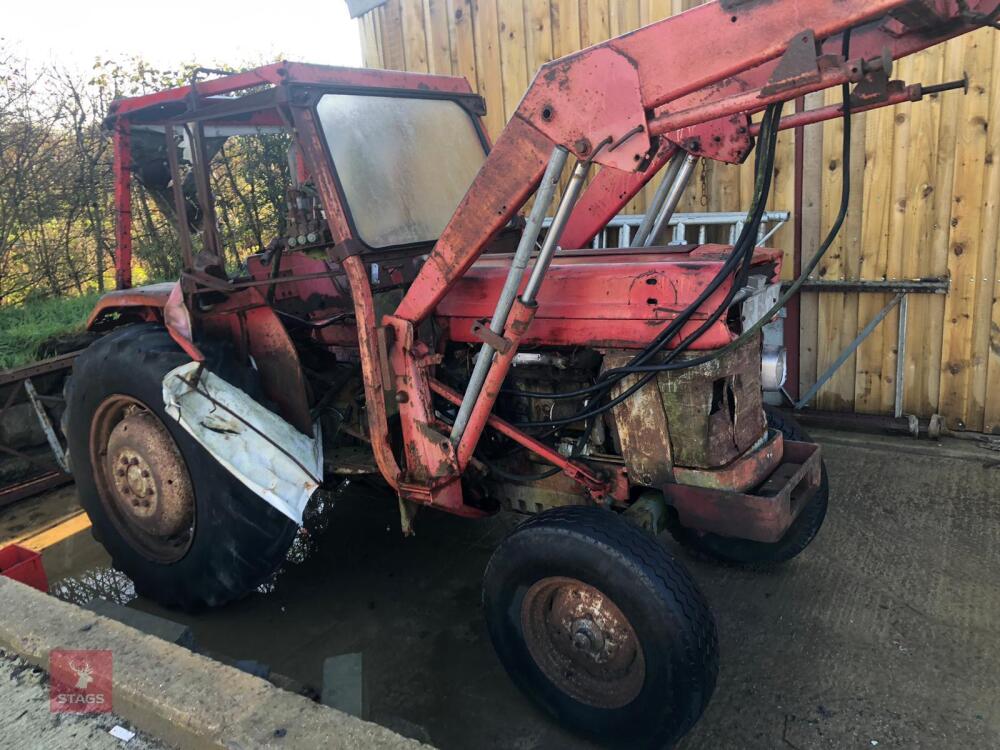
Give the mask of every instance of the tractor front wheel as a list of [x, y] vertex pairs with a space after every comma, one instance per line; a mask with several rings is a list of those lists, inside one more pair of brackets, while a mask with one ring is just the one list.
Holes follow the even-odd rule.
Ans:
[[[164, 605], [188, 609], [219, 605], [245, 595], [267, 579], [281, 564], [298, 526], [245, 487], [165, 412], [161, 387], [165, 374], [190, 360], [160, 325], [142, 324], [117, 329], [93, 344], [76, 359], [67, 391], [67, 410], [63, 418], [71, 462], [80, 500], [92, 523], [94, 536], [110, 553], [114, 566], [133, 579], [137, 592]], [[235, 364], [234, 352], [224, 345], [202, 341], [207, 369], [253, 395], [257, 387], [254, 371]]]
[[594, 507], [573, 506], [540, 513], [513, 531], [496, 550], [486, 570], [483, 595], [487, 626], [499, 658], [515, 683], [532, 699], [570, 728], [631, 748], [669, 746], [689, 730], [700, 717], [713, 692], [718, 668], [717, 638], [714, 620], [705, 600], [690, 575], [655, 538], [611, 512]]

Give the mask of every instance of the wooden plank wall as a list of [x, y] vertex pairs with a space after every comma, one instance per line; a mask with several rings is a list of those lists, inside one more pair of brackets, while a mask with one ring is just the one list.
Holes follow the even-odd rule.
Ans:
[[[998, 290], [998, 233], [1000, 225], [1000, 47], [996, 33], [986, 29], [900, 62], [895, 75], [907, 81], [930, 83], [970, 76], [970, 95], [948, 94], [855, 117], [853, 125], [850, 214], [840, 236], [816, 273], [824, 279], [890, 279], [951, 276], [951, 294], [911, 296], [905, 368], [904, 410], [922, 416], [944, 413], [952, 427], [1000, 433], [1000, 304]], [[391, 0], [359, 19], [366, 66], [465, 76], [487, 101], [487, 126], [494, 139], [515, 109], [540, 64], [700, 4], [697, 0]], [[877, 294], [809, 294], [802, 296], [800, 386], [807, 389], [889, 299]], [[895, 310], [816, 397], [817, 408], [870, 413], [892, 413], [895, 387], [897, 314]], [[831, 122], [804, 129], [803, 244], [805, 258], [813, 253], [838, 212], [841, 186], [841, 122]], [[750, 169], [707, 163], [700, 167], [679, 210], [745, 211], [753, 188]], [[794, 133], [784, 133], [780, 141], [770, 209], [791, 211], [794, 206]], [[786, 250], [785, 278], [791, 277], [792, 224], [771, 241]], [[808, 96], [808, 107], [839, 101], [839, 90]], [[629, 212], [640, 213], [645, 209], [648, 190], [629, 205]]]

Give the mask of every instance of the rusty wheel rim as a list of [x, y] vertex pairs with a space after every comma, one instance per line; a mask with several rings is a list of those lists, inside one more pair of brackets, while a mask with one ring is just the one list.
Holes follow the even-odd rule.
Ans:
[[193, 486], [185, 463], [177, 445], [159, 418], [146, 406], [136, 399], [122, 395], [113, 395], [104, 400], [95, 411], [90, 432], [90, 458], [101, 502], [118, 531], [134, 549], [149, 560], [165, 563], [176, 562], [186, 554], [194, 537], [195, 511]]
[[561, 690], [575, 699], [596, 708], [613, 709], [623, 707], [635, 699], [641, 691], [646, 676], [643, 652], [632, 625], [612, 600], [597, 589], [576, 579], [565, 577], [550, 577], [537, 581], [526, 592], [521, 609], [521, 619], [525, 642], [532, 657], [545, 676]]

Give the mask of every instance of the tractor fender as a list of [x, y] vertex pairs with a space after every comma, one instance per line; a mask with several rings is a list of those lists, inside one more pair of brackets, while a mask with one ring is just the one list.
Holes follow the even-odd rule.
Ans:
[[[210, 335], [231, 341], [241, 355], [251, 358], [259, 373], [264, 394], [276, 407], [277, 412], [289, 423], [305, 435], [312, 435], [313, 423], [310, 412], [308, 390], [296, 348], [280, 319], [259, 291], [251, 287], [229, 294], [225, 300], [199, 312], [199, 321]], [[191, 312], [187, 309], [180, 284], [175, 281], [107, 293], [98, 301], [87, 322], [87, 330], [104, 331], [135, 320], [163, 323], [174, 341], [196, 362], [204, 361], [204, 356], [194, 342]]]
[[125, 318], [128, 322], [134, 322], [136, 318], [146, 322], [160, 322], [162, 318], [162, 311], [173, 288], [178, 285], [174, 282], [165, 282], [139, 287], [112, 291], [102, 295], [93, 308], [86, 324], [86, 330], [105, 331], [119, 326], [121, 318]]
[[86, 325], [87, 330], [105, 332], [125, 324], [139, 321], [163, 323], [174, 341], [195, 361], [202, 362], [205, 358], [193, 341], [191, 317], [185, 305], [180, 284], [175, 282], [166, 282], [146, 286], [112, 291], [102, 296], [92, 311]]
[[309, 392], [296, 347], [281, 320], [259, 290], [252, 286], [227, 295], [225, 301], [215, 304], [208, 310], [199, 311], [198, 318], [207, 334], [231, 340], [240, 354], [251, 359], [260, 377], [264, 395], [274, 404], [279, 415], [303, 434], [309, 436], [313, 435], [313, 420], [310, 412]]
[[305, 435], [245, 392], [205, 369], [197, 362], [189, 362], [168, 372], [163, 379], [163, 395], [166, 412], [234, 476], [252, 491], [293, 521], [301, 525], [304, 507], [323, 479], [323, 457], [321, 429], [318, 421], [310, 435]]

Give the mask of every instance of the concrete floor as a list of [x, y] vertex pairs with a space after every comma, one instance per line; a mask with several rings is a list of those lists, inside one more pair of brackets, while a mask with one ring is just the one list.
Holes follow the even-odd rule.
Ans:
[[[667, 538], [663, 539], [691, 568], [715, 610], [721, 641], [721, 673], [715, 696], [700, 723], [683, 742], [681, 748], [1000, 748], [1000, 502], [998, 454], [965, 444], [943, 452], [929, 443], [822, 433], [832, 489], [830, 513], [818, 540], [797, 560], [774, 570], [746, 570], [693, 561]], [[363, 651], [371, 719], [447, 748], [572, 748], [591, 747], [538, 712], [508, 681], [490, 646], [480, 612], [480, 577], [494, 545], [518, 519], [506, 516], [475, 522], [426, 511], [419, 519], [415, 538], [400, 537], [394, 502], [359, 485], [345, 493], [331, 513], [329, 527], [305, 562], [288, 566], [271, 590], [220, 610], [192, 617], [164, 611], [140, 599], [132, 605], [190, 624], [200, 647], [239, 659], [255, 659], [292, 678], [319, 687], [323, 658], [347, 652]], [[88, 588], [108, 578], [117, 597], [129, 587], [99, 569], [82, 575]]]

